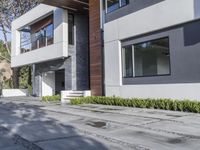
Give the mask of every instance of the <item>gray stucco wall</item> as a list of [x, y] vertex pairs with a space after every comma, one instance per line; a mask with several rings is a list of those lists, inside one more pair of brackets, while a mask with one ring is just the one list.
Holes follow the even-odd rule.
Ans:
[[199, 60], [200, 52], [200, 20], [196, 21], [195, 21], [185, 24], [162, 30], [149, 34], [141, 36], [136, 37], [122, 41], [122, 46], [139, 43], [142, 42], [150, 40], [155, 39], [166, 37], [169, 37], [170, 51], [171, 74], [172, 75], [165, 76], [145, 77], [127, 78], [123, 78], [123, 84], [127, 85], [130, 84], [157, 84], [168, 83], [166, 84], [173, 83], [200, 83], [200, 58]]
[[132, 13], [145, 8], [158, 3], [163, 1], [165, 0], [129, 0], [129, 4], [126, 6], [119, 8], [119, 9], [112, 12], [106, 14], [105, 21], [108, 22], [112, 21], [119, 18]]

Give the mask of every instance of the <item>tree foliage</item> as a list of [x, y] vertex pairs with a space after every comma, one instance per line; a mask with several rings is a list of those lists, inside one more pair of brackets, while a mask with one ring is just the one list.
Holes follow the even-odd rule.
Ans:
[[[19, 17], [24, 14], [28, 11], [34, 7], [39, 4], [40, 0], [0, 0], [0, 31], [2, 34], [4, 39], [3, 44], [1, 40], [0, 43], [0, 59], [6, 60], [9, 64], [11, 61], [11, 45], [9, 39], [10, 36], [11, 38], [11, 25], [13, 20]], [[18, 68], [13, 68], [13, 75], [12, 79], [14, 88], [18, 88], [19, 86], [19, 81], [20, 69]], [[25, 71], [27, 70], [25, 69], [24, 69]], [[23, 72], [23, 69], [22, 70]]]

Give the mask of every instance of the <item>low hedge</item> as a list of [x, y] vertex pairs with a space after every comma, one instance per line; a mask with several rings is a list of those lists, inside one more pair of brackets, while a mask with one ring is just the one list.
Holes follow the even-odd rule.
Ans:
[[54, 95], [52, 96], [44, 96], [42, 97], [42, 101], [47, 102], [57, 102], [61, 100], [61, 96], [59, 95]]
[[165, 110], [180, 111], [189, 112], [200, 113], [200, 102], [196, 101], [184, 100], [180, 101], [182, 100], [163, 99], [137, 99], [139, 98], [126, 99], [118, 97], [87, 97], [83, 98], [79, 98], [71, 100], [71, 104], [73, 105], [86, 104], [100, 104], [105, 105], [124, 106], [128, 107], [147, 108], [161, 109]]

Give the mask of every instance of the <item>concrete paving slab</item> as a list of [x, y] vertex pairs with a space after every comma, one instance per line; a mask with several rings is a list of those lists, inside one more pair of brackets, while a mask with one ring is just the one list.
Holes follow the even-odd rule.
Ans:
[[61, 138], [63, 137], [76, 136], [79, 134], [77, 133], [76, 133], [74, 128], [71, 126], [63, 126], [58, 124], [54, 124], [56, 123], [51, 121], [49, 122], [36, 122], [27, 124], [23, 125], [25, 124], [9, 125], [5, 127], [12, 131], [12, 133], [16, 134], [16, 133], [20, 135], [22, 138], [27, 139], [27, 140], [32, 142], [37, 141], [49, 139]]
[[[70, 107], [69, 108], [63, 107], [62, 106], [59, 110], [60, 111], [67, 114], [71, 115], [80, 116], [88, 117], [101, 119], [114, 121], [116, 122], [120, 121], [125, 123], [126, 122], [130, 124], [137, 125], [149, 123], [153, 121], [157, 121], [157, 119], [150, 118], [146, 118], [138, 116], [128, 116], [121, 114], [110, 113], [104, 112], [100, 112], [97, 110], [91, 110], [85, 111], [87, 110], [81, 110], [77, 111], [77, 110]], [[56, 107], [51, 107], [48, 109], [49, 108], [44, 108], [46, 109], [54, 111], [58, 110]], [[111, 116], [113, 117], [110, 117]]]
[[196, 114], [192, 114], [194, 115], [186, 116], [185, 116], [178, 118], [174, 119], [177, 121], [180, 121], [189, 126], [193, 126], [199, 128], [200, 126], [200, 115]]
[[[200, 115], [191, 113], [146, 109], [120, 107], [100, 105], [83, 105], [79, 106], [63, 105], [52, 103], [42, 103], [39, 101], [23, 98], [20, 101], [20, 98], [4, 99], [0, 100], [0, 126], [6, 127], [9, 132], [3, 136], [0, 135], [0, 149], [23, 150], [30, 146], [33, 143], [37, 145], [40, 150], [49, 150], [86, 149], [119, 150], [138, 149], [179, 150], [199, 150], [200, 144], [200, 131], [199, 127], [200, 123]], [[25, 140], [26, 148], [19, 144], [17, 145], [12, 145], [12, 138], [13, 132]], [[9, 143], [9, 147], [6, 145]]]
[[[110, 143], [105, 140], [100, 139], [96, 138], [91, 138], [87, 136], [77, 136], [73, 137], [64, 139], [60, 139], [52, 141], [48, 141], [37, 143], [37, 145], [38, 145], [45, 150], [122, 150], [124, 149], [122, 146]], [[131, 148], [126, 148], [127, 150]]]
[[186, 137], [173, 134], [166, 133], [160, 132], [156, 132], [154, 131], [137, 128], [131, 127], [132, 128], [127, 128], [116, 131], [112, 133], [109, 133], [113, 136], [111, 137], [115, 137], [122, 141], [125, 141], [134, 144], [138, 144], [148, 149], [159, 150], [173, 150], [171, 149], [178, 150], [176, 149], [189, 150], [196, 149], [199, 145], [200, 147], [200, 143], [196, 144], [195, 143], [200, 141], [196, 139], [192, 141], [190, 138], [186, 138]]
[[193, 137], [193, 136], [199, 139], [200, 141], [200, 130], [199, 126], [196, 126], [196, 127], [192, 125], [183, 124], [178, 122], [165, 121], [161, 121], [159, 122], [153, 123], [145, 125], [145, 126], [159, 131], [159, 130], [164, 131], [177, 133], [182, 134], [186, 136]]
[[0, 124], [11, 124], [24, 123], [24, 120], [21, 118], [17, 118], [13, 116], [9, 116], [9, 117], [6, 115], [5, 114], [3, 115], [0, 114]]
[[72, 121], [70, 124], [77, 128], [84, 130], [90, 131], [91, 133], [91, 131], [95, 133], [100, 133], [102, 134], [114, 131], [115, 130], [121, 129], [125, 127], [126, 127], [126, 126], [119, 124], [108, 121], [101, 120], [99, 119], [83, 118], [79, 120]]
[[11, 139], [13, 138], [8, 135], [0, 135], [0, 149], [1, 149], [5, 147], [12, 146], [16, 146], [15, 142]]
[[28, 150], [28, 149], [22, 146], [10, 146], [6, 147], [0, 149], [2, 150]]
[[102, 113], [107, 114], [105, 113], [120, 114], [125, 115], [128, 117], [134, 117], [132, 116], [139, 117], [153, 119], [159, 119], [161, 120], [166, 119], [170, 120], [171, 119], [175, 119], [179, 117], [191, 115], [190, 113], [187, 113], [175, 111], [171, 111], [155, 110], [144, 109], [134, 108], [126, 107], [116, 106], [112, 106], [100, 105], [96, 106], [92, 104], [84, 104], [86, 105], [76, 106], [66, 106], [68, 107], [79, 110], [79, 111], [81, 110], [93, 112], [101, 114]]

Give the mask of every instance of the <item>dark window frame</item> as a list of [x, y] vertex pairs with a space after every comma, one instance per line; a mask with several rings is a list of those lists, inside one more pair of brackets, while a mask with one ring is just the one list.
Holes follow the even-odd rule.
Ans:
[[[152, 42], [164, 39], [168, 39], [169, 56], [169, 74], [163, 74], [153, 75], [149, 75], [137, 76], [133, 74], [134, 75], [129, 77], [123, 76], [124, 75], [123, 70], [124, 72], [123, 63], [123, 55], [121, 55], [121, 59], [122, 69], [122, 78], [126, 79], [131, 78], [138, 78], [153, 77], [158, 77], [167, 76], [171, 76], [171, 57], [170, 52], [171, 54], [170, 49], [170, 38], [169, 36], [165, 36], [163, 37], [150, 40], [142, 41], [143, 42], [134, 43], [130, 45], [129, 43], [129, 45], [125, 45], [121, 47], [121, 54], [123, 54], [123, 49], [126, 47], [130, 46], [134, 47], [134, 45], [137, 45], [149, 42]], [[135, 73], [135, 61], [134, 64], [133, 69]], [[134, 56], [135, 58], [135, 53]]]
[[[126, 68], [125, 66], [126, 64], [126, 60], [123, 61], [123, 58], [126, 58], [126, 52], [125, 54], [126, 48], [132, 47], [131, 48], [131, 57], [133, 62], [133, 48], [132, 50], [133, 45], [129, 45], [122, 47], [122, 74], [123, 78], [132, 78], [134, 76], [133, 73], [134, 65], [133, 67], [133, 63], [132, 61], [131, 68], [132, 72], [130, 76], [125, 75], [127, 76], [123, 75], [125, 74], [124, 71]], [[125, 65], [124, 64], [125, 62]], [[126, 73], [127, 75], [127, 72]]]
[[[75, 45], [75, 17], [73, 13], [68, 13], [68, 44], [71, 45]], [[69, 30], [70, 32], [69, 20], [69, 16], [73, 17], [72, 18], [72, 33], [71, 36], [73, 37], [70, 37]]]
[[118, 4], [118, 8], [114, 9], [115, 10], [108, 11], [108, 3], [107, 5], [108, 1], [109, 0], [105, 0], [106, 5], [105, 10], [106, 8], [106, 14], [108, 14], [116, 11], [117, 10], [118, 10], [126, 6], [130, 3], [130, 0], [127, 0], [127, 3], [124, 5], [119, 5], [123, 3], [119, 2], [123, 0], [119, 0]]

